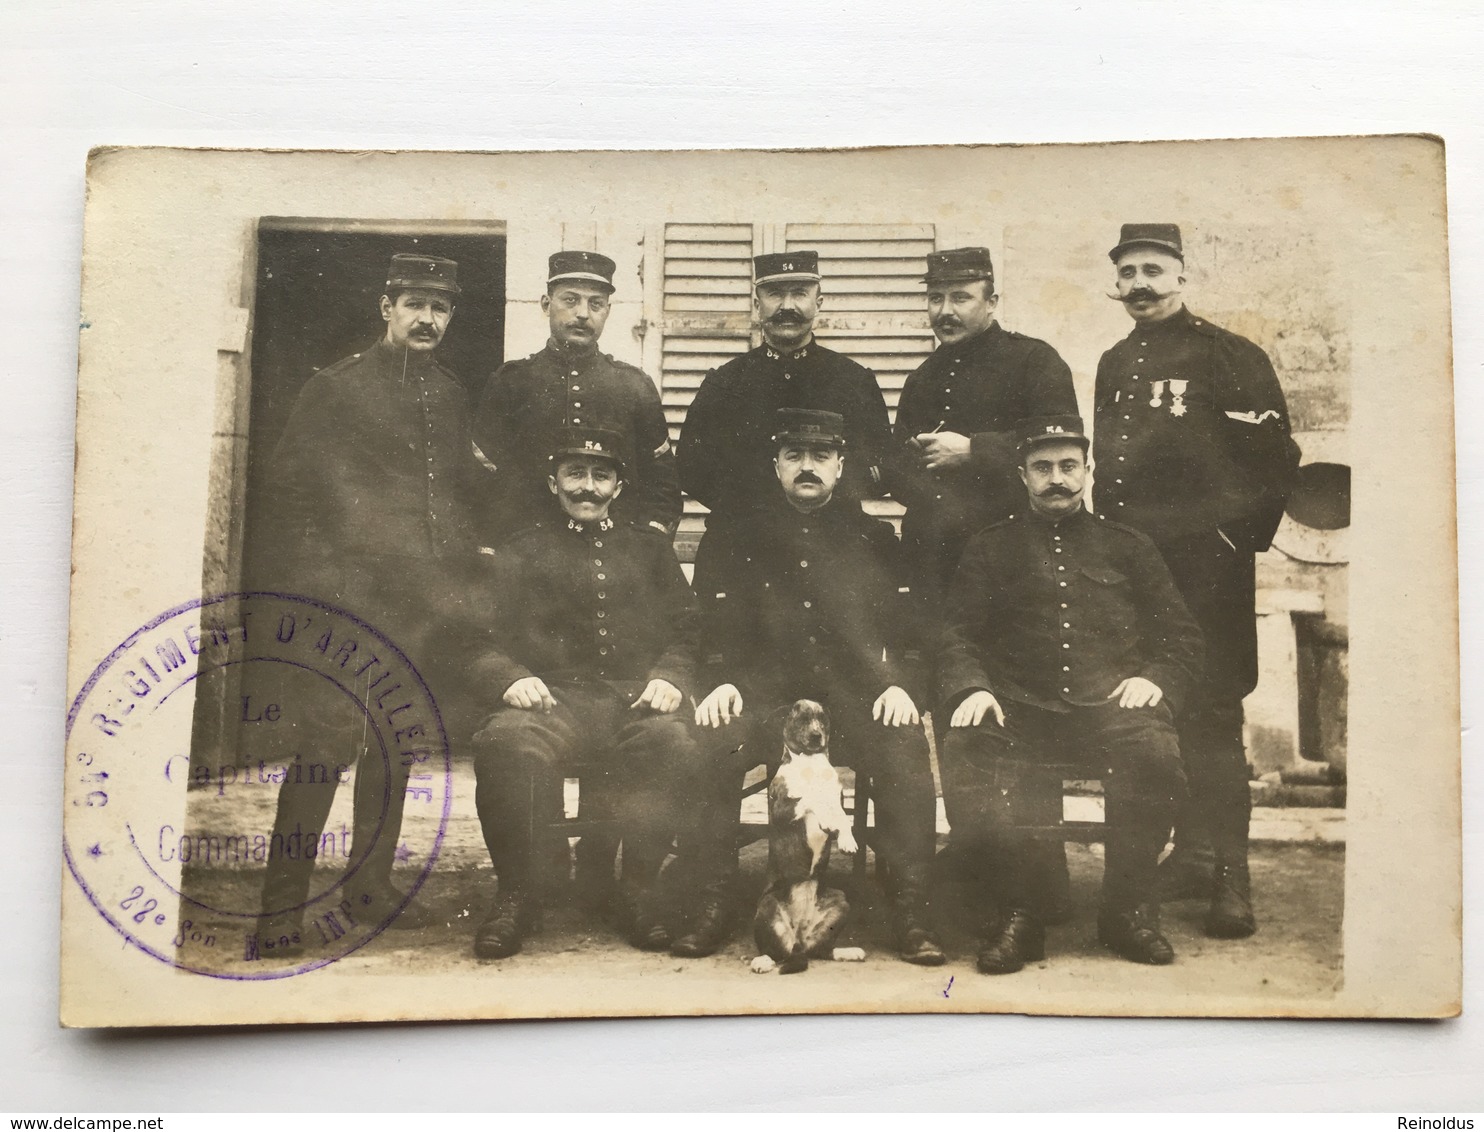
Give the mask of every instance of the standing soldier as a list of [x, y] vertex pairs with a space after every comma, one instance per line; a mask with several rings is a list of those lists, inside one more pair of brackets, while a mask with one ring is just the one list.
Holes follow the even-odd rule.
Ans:
[[914, 590], [936, 612], [969, 535], [1024, 506], [1024, 490], [1017, 473], [1017, 422], [1032, 416], [1078, 412], [1071, 371], [1050, 344], [1000, 327], [994, 316], [998, 300], [988, 248], [968, 247], [929, 254], [926, 281], [929, 318], [940, 345], [905, 382], [894, 433], [905, 449], [893, 495], [906, 507], [902, 533], [912, 567]]
[[673, 533], [680, 513], [680, 496], [668, 431], [655, 383], [638, 368], [615, 360], [597, 349], [610, 309], [615, 263], [608, 257], [588, 251], [562, 251], [549, 256], [549, 280], [540, 304], [549, 321], [551, 337], [544, 349], [528, 358], [506, 363], [489, 379], [473, 422], [475, 454], [494, 478], [485, 491], [492, 504], [483, 538], [493, 546], [546, 515], [550, 504], [546, 443], [559, 429], [587, 427], [598, 422], [619, 434], [629, 456], [629, 489], [613, 518], [666, 537]]
[[1116, 267], [1116, 296], [1136, 323], [1130, 335], [1102, 355], [1096, 375], [1094, 448], [1101, 468], [1096, 501], [1099, 514], [1135, 527], [1153, 538], [1206, 639], [1206, 673], [1178, 725], [1191, 799], [1177, 821], [1175, 852], [1162, 867], [1162, 888], [1167, 899], [1202, 897], [1211, 900], [1204, 930], [1215, 938], [1242, 938], [1255, 932], [1247, 859], [1250, 795], [1242, 729], [1242, 698], [1256, 686], [1255, 554], [1271, 545], [1299, 462], [1283, 393], [1267, 354], [1251, 342], [1192, 314], [1182, 302], [1184, 260], [1180, 230], [1175, 224], [1125, 224], [1110, 256]]
[[[293, 590], [339, 606], [381, 627], [429, 679], [454, 737], [473, 733], [460, 725], [462, 650], [454, 645], [471, 582], [475, 551], [473, 505], [479, 469], [470, 453], [466, 396], [458, 381], [434, 359], [460, 293], [454, 261], [423, 255], [393, 255], [380, 305], [387, 332], [375, 345], [320, 371], [302, 388], [272, 459], [270, 488], [279, 566]], [[421, 927], [428, 915], [391, 886], [390, 875], [402, 820], [408, 771], [394, 769], [390, 782], [380, 758], [364, 757], [356, 765], [351, 889], [370, 916], [396, 915], [392, 928]], [[259, 932], [263, 938], [284, 941], [273, 953], [294, 955], [315, 861], [274, 854], [268, 859]], [[341, 697], [334, 696], [281, 732], [281, 738], [335, 761], [356, 762], [364, 748], [363, 715]], [[273, 843], [281, 846], [296, 831], [309, 843], [320, 835], [333, 801], [336, 779], [325, 782], [283, 782], [278, 797]]]
[[771, 465], [777, 411], [786, 407], [840, 413], [852, 457], [841, 491], [852, 503], [884, 493], [884, 465], [893, 445], [884, 397], [871, 371], [814, 340], [813, 329], [823, 298], [817, 251], [797, 251], [755, 256], [754, 306], [765, 342], [706, 375], [688, 412], [679, 443], [678, 461], [681, 487], [710, 510], [706, 529], [711, 532], [773, 501], [779, 488]]

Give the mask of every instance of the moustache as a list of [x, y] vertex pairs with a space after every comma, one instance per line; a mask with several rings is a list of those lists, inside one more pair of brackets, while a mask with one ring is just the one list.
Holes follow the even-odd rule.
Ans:
[[1108, 293], [1107, 297], [1115, 301], [1126, 304], [1141, 302], [1156, 302], [1178, 293], [1174, 291], [1161, 294], [1149, 287], [1136, 288], [1125, 295], [1120, 295], [1116, 293]]
[[579, 491], [568, 494], [568, 499], [574, 502], [597, 504], [601, 502], [602, 498], [598, 493], [589, 491]]
[[810, 483], [822, 485], [823, 481], [817, 474], [810, 472], [801, 472], [795, 478], [795, 483]]
[[963, 327], [963, 323], [955, 316], [942, 316], [932, 322], [932, 326], [936, 329], [955, 329]]
[[770, 324], [786, 324], [795, 325], [802, 324], [806, 321], [802, 315], [792, 311], [784, 311], [780, 310], [766, 320]]
[[1039, 493], [1039, 497], [1061, 497], [1072, 498], [1076, 493], [1069, 489], [1059, 486], [1053, 485], [1048, 487]]

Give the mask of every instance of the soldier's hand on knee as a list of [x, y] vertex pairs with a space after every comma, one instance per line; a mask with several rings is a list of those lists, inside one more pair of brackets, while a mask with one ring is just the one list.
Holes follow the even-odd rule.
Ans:
[[950, 720], [950, 726], [955, 728], [979, 725], [988, 713], [992, 713], [998, 725], [1004, 726], [1004, 712], [994, 696], [989, 691], [981, 690], [972, 693], [959, 703]]
[[740, 717], [743, 709], [743, 701], [739, 690], [733, 684], [722, 684], [709, 693], [696, 709], [695, 720], [698, 726], [717, 728], [730, 723], [733, 718]]
[[646, 707], [659, 714], [673, 713], [681, 704], [683, 697], [679, 689], [663, 679], [652, 679], [639, 698], [630, 705], [632, 709]]
[[539, 709], [548, 712], [555, 706], [555, 701], [544, 682], [539, 677], [531, 676], [514, 682], [504, 693], [503, 700], [507, 705], [524, 710]]
[[1163, 694], [1162, 689], [1151, 681], [1141, 677], [1129, 677], [1122, 681], [1107, 698], [1112, 699], [1117, 698], [1121, 708], [1138, 708], [1157, 705], [1161, 701]]
[[872, 720], [879, 720], [886, 726], [893, 727], [919, 724], [920, 716], [909, 694], [899, 686], [890, 686], [876, 699], [872, 711]]

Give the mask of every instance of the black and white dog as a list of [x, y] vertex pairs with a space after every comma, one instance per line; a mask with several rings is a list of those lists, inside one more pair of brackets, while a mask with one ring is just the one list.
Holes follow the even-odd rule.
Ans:
[[838, 773], [829, 760], [829, 720], [825, 707], [811, 700], [798, 700], [791, 708], [784, 726], [782, 762], [769, 787], [770, 840], [767, 886], [759, 901], [754, 921], [754, 939], [761, 954], [750, 965], [755, 973], [795, 973], [805, 970], [811, 957], [850, 961], [865, 959], [861, 948], [833, 948], [833, 942], [850, 909], [842, 891], [820, 887], [829, 858], [831, 836], [836, 837], [841, 852], [854, 853], [858, 850], [842, 800], [842, 788]]

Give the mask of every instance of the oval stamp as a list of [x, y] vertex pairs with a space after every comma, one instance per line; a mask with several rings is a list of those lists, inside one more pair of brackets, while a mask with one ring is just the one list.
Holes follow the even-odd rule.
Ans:
[[228, 979], [275, 979], [305, 973], [352, 954], [396, 921], [426, 881], [439, 855], [452, 806], [452, 765], [443, 719], [422, 674], [390, 638], [355, 614], [312, 598], [285, 593], [246, 591], [191, 601], [164, 612], [129, 636], [98, 665], [73, 701], [67, 719], [64, 858], [71, 873], [99, 915], [139, 951], [182, 970]]

